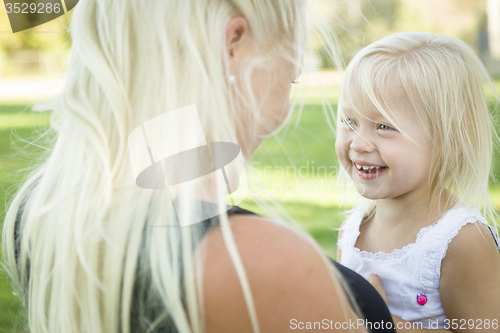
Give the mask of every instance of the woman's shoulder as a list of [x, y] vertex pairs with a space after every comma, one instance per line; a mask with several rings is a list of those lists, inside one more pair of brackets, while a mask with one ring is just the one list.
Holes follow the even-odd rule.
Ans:
[[[229, 219], [232, 236], [241, 259], [260, 323], [267, 327], [272, 326], [272, 332], [285, 332], [300, 322], [320, 322], [324, 319], [328, 319], [340, 321], [350, 317], [355, 318], [354, 312], [350, 308], [346, 317], [341, 306], [349, 303], [326, 257], [320, 253], [315, 245], [299, 232], [288, 227], [258, 216], [242, 215], [232, 215]], [[238, 273], [231, 258], [235, 251], [224, 241], [225, 226], [218, 225], [209, 232], [200, 245], [200, 250], [203, 254], [203, 286], [208, 332], [222, 331], [225, 324], [243, 333], [250, 325], [250, 320]]]
[[[230, 233], [233, 238], [244, 265], [248, 273], [262, 273], [269, 277], [281, 274], [280, 266], [290, 271], [296, 269], [297, 276], [301, 276], [299, 268], [309, 270], [308, 266], [314, 266], [321, 265], [325, 262], [312, 243], [302, 233], [287, 226], [256, 215], [233, 215], [229, 217]], [[233, 266], [228, 254], [228, 249], [224, 237], [226, 226], [219, 224], [211, 229], [200, 244], [200, 249], [206, 254], [206, 269], [215, 269], [218, 265], [226, 265]]]
[[[276, 261], [276, 265], [288, 267], [292, 268], [297, 266], [300, 262], [307, 258], [309, 264], [313, 264], [326, 262], [320, 252], [321, 251], [314, 241], [303, 232], [281, 223], [278, 223], [258, 215], [231, 215], [229, 218], [229, 224], [231, 233], [243, 261], [250, 263], [263, 263]], [[228, 228], [220, 223], [213, 227], [203, 240], [202, 244], [204, 251], [217, 255], [221, 255], [227, 252], [226, 244], [224, 240], [224, 228]], [[264, 265], [257, 265], [256, 269], [265, 269]], [[310, 257], [318, 259], [310, 262]]]

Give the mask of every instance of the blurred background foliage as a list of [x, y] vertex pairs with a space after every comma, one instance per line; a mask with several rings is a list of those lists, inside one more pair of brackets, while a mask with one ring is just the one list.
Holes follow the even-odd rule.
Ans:
[[[493, 36], [488, 36], [488, 20], [500, 21], [499, 14], [491, 10], [499, 0], [339, 0], [312, 0], [313, 7], [324, 19], [331, 30], [335, 32], [344, 57], [344, 63], [346, 65], [358, 50], [370, 43], [398, 31], [423, 31], [447, 34], [461, 39], [473, 46], [482, 54], [488, 53]], [[68, 29], [72, 12], [48, 23], [16, 34], [12, 34], [6, 12], [0, 7], [0, 77], [39, 76], [58, 76], [63, 70], [70, 45], [70, 37]], [[335, 69], [335, 66], [325, 50], [317, 44], [318, 58], [316, 62], [317, 67], [323, 69]]]
[[5, 78], [34, 77], [53, 77], [61, 74], [65, 66], [70, 47], [70, 36], [67, 27], [68, 27], [71, 14], [65, 15], [57, 19], [33, 28], [13, 34], [10, 25], [7, 14], [2, 4], [0, 4], [0, 79]]
[[[253, 171], [261, 174], [260, 182], [268, 199], [279, 201], [287, 213], [315, 238], [329, 256], [335, 257], [337, 229], [344, 217], [339, 203], [344, 196], [335, 189], [338, 162], [334, 151], [335, 133], [327, 124], [332, 120], [338, 97], [340, 78], [332, 61], [316, 40], [318, 57], [314, 59], [315, 66], [325, 72], [324, 88], [314, 87], [308, 88], [302, 112], [296, 109], [287, 125], [274, 135], [267, 138], [256, 152], [251, 162]], [[71, 42], [68, 29], [72, 13], [40, 26], [13, 35], [4, 6], [0, 3], [0, 228], [10, 199], [43, 152], [51, 138], [41, 135], [49, 126], [51, 113], [38, 113], [31, 110], [35, 96], [27, 95], [20, 99], [13, 99], [11, 95], [2, 93], [17, 83], [24, 91], [32, 78], [50, 78], [63, 76]], [[473, 46], [493, 74], [500, 75], [500, 0], [312, 0], [313, 5], [331, 30], [336, 33], [345, 66], [358, 50], [372, 42], [398, 31], [422, 31], [442, 33], [458, 37]], [[0, 270], [0, 332], [24, 332], [25, 313], [17, 297], [13, 295], [6, 276]], [[500, 210], [500, 188], [493, 178], [489, 190], [496, 207]], [[241, 206], [260, 212], [253, 202], [252, 197], [248, 197]], [[494, 160], [494, 168], [500, 178], [500, 155], [497, 151]], [[487, 90], [491, 111], [495, 110], [496, 105], [492, 91]], [[331, 105], [331, 110], [324, 110], [321, 102], [325, 97]], [[300, 83], [293, 92], [302, 89]]]
[[[395, 32], [406, 31], [421, 31], [447, 34], [461, 39], [474, 47], [478, 50], [483, 47], [481, 43], [482, 37], [487, 34], [487, 0], [353, 0], [349, 1], [339, 0], [316, 0], [316, 5], [323, 14], [329, 25], [336, 33], [345, 58], [345, 65], [363, 47]], [[321, 68], [336, 68], [323, 48], [319, 48]]]

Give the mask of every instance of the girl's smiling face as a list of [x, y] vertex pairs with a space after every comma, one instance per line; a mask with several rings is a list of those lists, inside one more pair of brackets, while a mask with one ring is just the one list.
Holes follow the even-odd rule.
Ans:
[[340, 162], [354, 182], [361, 195], [372, 200], [401, 198], [410, 196], [414, 198], [425, 198], [428, 193], [430, 180], [431, 156], [433, 149], [433, 144], [430, 132], [430, 123], [426, 116], [421, 118], [407, 96], [403, 88], [397, 84], [392, 85], [390, 96], [383, 96], [378, 100], [383, 100], [390, 110], [387, 112], [392, 121], [386, 118], [365, 95], [360, 87], [352, 83], [349, 88], [351, 97], [351, 101], [348, 106], [342, 107], [335, 148]]

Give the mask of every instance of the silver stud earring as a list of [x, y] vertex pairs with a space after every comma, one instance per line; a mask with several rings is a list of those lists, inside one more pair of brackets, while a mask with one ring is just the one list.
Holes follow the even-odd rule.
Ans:
[[228, 81], [232, 84], [234, 84], [236, 81], [236, 79], [234, 75], [230, 75], [228, 79]]

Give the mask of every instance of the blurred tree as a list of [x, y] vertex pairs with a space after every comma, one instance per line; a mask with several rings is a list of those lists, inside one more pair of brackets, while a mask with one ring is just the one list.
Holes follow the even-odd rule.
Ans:
[[69, 50], [71, 41], [68, 29], [72, 11], [65, 15], [54, 20], [33, 28], [19, 32], [13, 34], [6, 11], [4, 6], [0, 6], [0, 77], [35, 76], [56, 76], [60, 74], [64, 61], [67, 57]]
[[488, 42], [489, 52], [492, 58], [496, 61], [500, 61], [500, 0], [487, 0], [487, 11], [488, 19], [487, 26]]
[[0, 6], [0, 51], [9, 56], [17, 50], [54, 50], [64, 48], [69, 48], [70, 42], [66, 27], [68, 28], [71, 12], [59, 18], [39, 26], [23, 31], [16, 33], [12, 33], [9, 20], [6, 11]]
[[[484, 17], [486, 5], [486, 0], [348, 0], [312, 0], [332, 8], [329, 12], [327, 19], [330, 23], [331, 28], [336, 32], [344, 55], [346, 64], [363, 47], [373, 42], [398, 31], [423, 31], [447, 34], [457, 37], [474, 46], [478, 46], [477, 36]], [[326, 68], [335, 68], [326, 52], [321, 47], [318, 51], [321, 59], [321, 67]]]
[[[400, 8], [400, 0], [355, 0], [349, 1], [337, 0], [333, 0], [328, 3], [334, 7], [330, 19], [331, 27], [335, 32], [339, 42], [339, 45], [345, 58], [346, 65], [358, 51], [365, 46], [373, 41], [377, 40], [395, 31]], [[321, 68], [335, 68], [335, 66], [323, 48], [319, 48], [318, 52], [321, 59]]]

